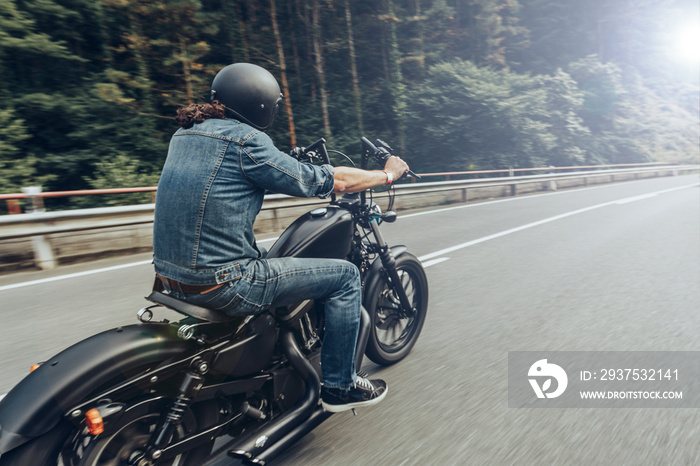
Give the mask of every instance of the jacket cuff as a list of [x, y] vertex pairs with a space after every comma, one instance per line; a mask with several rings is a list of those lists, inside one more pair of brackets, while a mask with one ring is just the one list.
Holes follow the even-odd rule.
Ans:
[[320, 166], [321, 169], [325, 175], [326, 175], [327, 179], [320, 191], [318, 195], [319, 198], [325, 198], [329, 196], [333, 192], [334, 186], [334, 176], [335, 170], [333, 166], [328, 164], [325, 164]]

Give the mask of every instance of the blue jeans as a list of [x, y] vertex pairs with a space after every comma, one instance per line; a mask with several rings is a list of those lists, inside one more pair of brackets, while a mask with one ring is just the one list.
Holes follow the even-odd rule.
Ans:
[[221, 287], [203, 295], [183, 293], [179, 290], [169, 290], [175, 297], [194, 304], [225, 312], [230, 315], [243, 314], [256, 314], [268, 308], [273, 301], [278, 306], [293, 304], [309, 298], [325, 301], [325, 313], [326, 319], [321, 358], [324, 387], [349, 389], [356, 381], [356, 370], [354, 366], [355, 348], [359, 331], [361, 314], [361, 284], [358, 268], [353, 264], [344, 260], [297, 258], [273, 258], [269, 259], [252, 259], [245, 266], [242, 278], [226, 283]]

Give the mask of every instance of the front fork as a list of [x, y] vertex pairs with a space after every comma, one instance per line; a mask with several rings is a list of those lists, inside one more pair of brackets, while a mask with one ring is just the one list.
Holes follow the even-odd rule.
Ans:
[[407, 317], [412, 318], [416, 312], [411, 303], [407, 295], [400, 278], [396, 266], [396, 262], [391, 251], [382, 234], [378, 224], [378, 218], [372, 218], [369, 223], [379, 249], [378, 253], [384, 267], [388, 275], [394, 290], [400, 302], [403, 312]]

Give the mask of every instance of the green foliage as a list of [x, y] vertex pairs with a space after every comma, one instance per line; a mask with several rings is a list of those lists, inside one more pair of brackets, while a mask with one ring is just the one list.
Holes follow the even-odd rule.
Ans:
[[568, 70], [577, 83], [583, 97], [581, 116], [591, 135], [589, 147], [594, 160], [610, 163], [630, 163], [656, 160], [671, 161], [691, 161], [697, 159], [698, 126], [696, 117], [673, 103], [660, 98], [656, 93], [645, 85], [639, 76], [629, 73], [626, 78], [616, 65], [603, 63], [594, 55], [569, 64]]
[[[329, 146], [359, 160], [360, 120], [368, 138], [382, 138], [397, 148], [416, 170], [434, 171], [652, 161], [699, 162], [700, 123], [698, 68], [672, 58], [672, 41], [677, 23], [698, 16], [698, 3], [688, 0], [582, 2], [573, 0], [354, 0], [347, 2], [324, 0], [276, 1], [276, 17], [283, 43], [284, 68], [272, 32], [271, 3], [245, 0], [1, 0], [0, 7], [0, 191], [17, 193], [23, 185], [41, 185], [48, 191], [154, 183], [166, 155], [176, 107], [207, 100], [209, 83], [218, 69], [231, 62], [250, 61], [270, 69], [279, 79], [285, 68], [298, 145], [308, 145], [329, 131]], [[290, 149], [290, 129], [283, 109], [270, 135], [282, 150]], [[105, 198], [52, 200], [50, 208], [137, 201]], [[353, 40], [356, 74], [351, 70], [350, 36]], [[323, 60], [323, 76], [317, 67], [317, 57]], [[348, 12], [352, 18], [350, 31], [346, 22]], [[346, 163], [335, 154], [334, 163]], [[149, 194], [137, 200], [150, 202]]]
[[30, 137], [24, 124], [23, 120], [17, 118], [12, 108], [0, 109], [0, 193], [11, 193], [18, 192], [22, 186], [37, 185], [45, 184], [52, 179], [52, 175], [39, 176], [39, 160], [35, 157], [26, 157], [19, 146]]
[[430, 68], [424, 86], [413, 91], [409, 97], [409, 109], [411, 133], [410, 147], [415, 148], [409, 158], [417, 167], [453, 171], [468, 169], [492, 169], [541, 165], [546, 154], [555, 144], [555, 137], [549, 132], [550, 120], [545, 103], [545, 92], [541, 87], [539, 79], [520, 75], [504, 70], [496, 71], [478, 67], [472, 62], [453, 61]]
[[[146, 167], [141, 166], [138, 160], [125, 154], [119, 154], [112, 158], [95, 163], [95, 171], [91, 177], [84, 180], [93, 189], [110, 189], [136, 187], [152, 187], [158, 184], [160, 171], [152, 172]], [[98, 205], [105, 205], [112, 206], [137, 204], [153, 202], [154, 193], [146, 192], [147, 193], [113, 194], [107, 194], [96, 197], [82, 197], [77, 202], [80, 207], [92, 207]]]
[[589, 128], [585, 124], [581, 116], [584, 100], [583, 93], [579, 90], [576, 82], [566, 73], [559, 69], [551, 75], [542, 77], [542, 86], [545, 92], [546, 106], [548, 114], [549, 131], [557, 137], [554, 146], [550, 149], [546, 158], [549, 165], [559, 166], [588, 165], [602, 162], [593, 159], [590, 147], [591, 141]]

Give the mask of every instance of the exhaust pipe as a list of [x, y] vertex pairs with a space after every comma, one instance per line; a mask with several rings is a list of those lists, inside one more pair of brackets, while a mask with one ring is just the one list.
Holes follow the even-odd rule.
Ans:
[[[322, 407], [318, 406], [309, 417], [276, 442], [272, 444], [254, 457], [246, 457], [242, 463], [250, 465], [264, 466], [331, 416], [332, 412], [324, 411]], [[356, 347], [355, 366], [357, 372], [360, 369], [369, 336], [369, 332], [371, 323], [368, 311], [362, 305], [361, 310], [361, 319], [359, 333]]]
[[244, 464], [253, 465], [264, 466], [319, 425], [331, 416], [333, 412], [324, 411], [320, 405], [311, 415], [308, 419], [290, 431], [287, 435], [283, 437], [277, 442], [266, 449], [254, 458], [244, 460]]
[[287, 329], [282, 329], [280, 339], [284, 351], [292, 367], [301, 376], [305, 383], [305, 394], [294, 407], [282, 415], [236, 442], [228, 454], [238, 459], [249, 460], [256, 457], [265, 450], [275, 444], [283, 437], [310, 417], [314, 409], [318, 407], [320, 388], [320, 380], [314, 368], [298, 347], [293, 334]]

